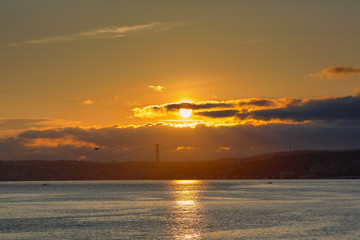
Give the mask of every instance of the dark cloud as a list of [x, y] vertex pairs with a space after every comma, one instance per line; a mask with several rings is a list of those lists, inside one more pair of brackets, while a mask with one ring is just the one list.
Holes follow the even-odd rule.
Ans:
[[243, 113], [237, 115], [242, 119], [246, 118], [250, 118], [267, 121], [272, 119], [291, 120], [299, 122], [306, 121], [349, 121], [360, 120], [360, 96], [353, 97], [352, 95], [347, 97], [332, 98], [322, 99], [317, 99], [313, 100], [305, 101], [301, 104], [297, 104], [295, 105], [291, 104], [283, 108], [269, 109], [254, 111], [247, 113]]
[[31, 139], [24, 138], [20, 137], [10, 137], [6, 138], [0, 139], [0, 160], [59, 160], [63, 159], [72, 160], [77, 160], [83, 155], [91, 156], [93, 149], [88, 147], [71, 145], [72, 144], [60, 144], [56, 147], [38, 146], [32, 146], [31, 143], [32, 143]]
[[231, 117], [237, 115], [238, 111], [236, 110], [220, 110], [216, 111], [205, 111], [196, 113], [196, 115], [203, 116], [203, 117], [218, 118], [222, 118]]
[[204, 109], [219, 108], [230, 108], [234, 106], [235, 105], [231, 103], [227, 103], [210, 102], [206, 103], [173, 103], [165, 105], [165, 109], [166, 109], [169, 111], [176, 111], [180, 109], [180, 108], [184, 108], [196, 110]]
[[43, 129], [58, 128], [68, 126], [75, 126], [79, 125], [79, 122], [73, 122], [62, 119], [58, 119], [38, 118], [31, 118], [27, 119], [0, 119], [0, 130], [2, 133], [7, 132], [19, 132], [19, 130], [34, 129]]
[[250, 99], [249, 101], [243, 102], [239, 102], [238, 105], [241, 106], [249, 105], [256, 106], [270, 106], [274, 105], [274, 101], [266, 99]]
[[52, 130], [45, 130], [41, 131], [37, 130], [29, 130], [27, 131], [22, 132], [17, 136], [24, 138], [30, 138], [28, 139], [35, 138], [60, 138], [65, 136], [64, 133], [64, 131]]
[[24, 129], [33, 127], [37, 127], [47, 121], [50, 121], [50, 119], [0, 119], [0, 130], [19, 129]]
[[360, 67], [354, 67], [338, 66], [333, 66], [326, 69], [325, 69], [328, 73], [335, 74], [347, 74], [360, 73]]
[[20, 137], [31, 139], [38, 138], [63, 138], [67, 136], [74, 136], [72, 135], [80, 136], [85, 133], [86, 133], [87, 130], [82, 128], [76, 127], [69, 127], [67, 128], [56, 129], [42, 130], [27, 130], [20, 133], [17, 135]]
[[3, 153], [11, 153], [15, 156], [18, 151], [21, 154], [25, 153], [24, 152], [24, 147], [23, 147], [26, 143], [26, 139], [21, 138], [17, 137], [9, 137], [2, 139], [0, 137], [0, 154]]
[[[196, 110], [208, 109], [217, 108], [233, 108], [236, 106], [257, 106], [261, 107], [264, 106], [268, 107], [273, 105], [275, 104], [275, 100], [262, 99], [247, 99], [245, 100], [232, 100], [225, 102], [218, 102], [212, 101], [200, 103], [171, 103], [164, 106], [166, 110], [172, 111], [176, 111], [180, 109], [181, 108], [186, 108]], [[157, 106], [153, 106], [155, 110], [155, 108]]]
[[310, 74], [311, 77], [327, 78], [331, 79], [336, 77], [349, 75], [358, 74], [360, 73], [360, 67], [356, 67], [340, 66], [331, 66], [319, 72], [314, 74]]
[[[357, 148], [360, 141], [360, 125], [322, 123], [308, 123], [306, 124], [271, 124], [258, 126], [246, 125], [227, 127], [209, 127], [202, 125], [192, 128], [177, 128], [169, 127], [159, 124], [134, 128], [105, 128], [97, 129], [65, 128], [54, 131], [26, 131], [16, 137], [0, 139], [0, 160], [36, 159], [52, 160], [63, 159], [79, 159], [85, 156], [87, 160], [145, 160], [154, 161], [155, 149], [151, 148], [133, 154], [122, 156], [123, 153], [158, 143], [162, 144], [175, 151], [180, 146], [194, 147], [194, 150], [186, 152], [188, 159], [214, 159], [226, 156], [236, 157], [285, 150], [290, 146], [294, 149], [328, 149]], [[31, 144], [38, 139], [54, 140], [63, 138], [72, 140], [68, 143], [64, 141], [55, 146], [37, 145]], [[165, 149], [161, 154], [161, 160], [179, 160], [177, 156]], [[101, 147], [97, 152], [91, 145], [77, 144], [77, 142], [94, 144]], [[228, 151], [217, 151], [222, 146], [230, 147]], [[119, 156], [114, 158], [107, 158], [110, 156]]]

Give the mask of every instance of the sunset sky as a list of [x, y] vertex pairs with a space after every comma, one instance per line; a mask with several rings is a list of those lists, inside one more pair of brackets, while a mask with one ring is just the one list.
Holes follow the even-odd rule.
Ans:
[[[6, 0], [0, 2], [0, 101], [0, 160], [35, 159], [53, 160], [58, 159], [95, 160], [137, 149], [157, 142], [191, 159], [210, 159], [246, 156], [262, 153], [292, 149], [340, 149], [358, 148], [360, 144], [360, 48], [359, 14], [360, 1], [354, 0], [337, 1], [327, 0], [305, 1], [225, 1], [203, 0], [193, 1], [143, 0], [116, 1], [104, 0], [69, 1], [65, 0]], [[123, 160], [147, 160], [148, 153]], [[179, 114], [180, 109], [190, 115], [184, 117]], [[99, 151], [94, 152], [94, 147], [100, 147]]]

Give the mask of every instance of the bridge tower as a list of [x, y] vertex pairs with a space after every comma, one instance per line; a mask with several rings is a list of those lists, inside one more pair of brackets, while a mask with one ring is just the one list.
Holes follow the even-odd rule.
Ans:
[[161, 144], [157, 144], [155, 145], [156, 151], [155, 158], [156, 162], [159, 162], [160, 158], [159, 145]]

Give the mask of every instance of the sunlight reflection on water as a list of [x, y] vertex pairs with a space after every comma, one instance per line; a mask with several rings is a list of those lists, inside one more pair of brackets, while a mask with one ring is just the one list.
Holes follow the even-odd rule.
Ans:
[[196, 180], [177, 180], [171, 182], [170, 186], [171, 196], [174, 202], [170, 208], [170, 213], [172, 217], [171, 230], [174, 236], [174, 239], [202, 239], [202, 233], [204, 229], [206, 220], [204, 212], [204, 207], [199, 200], [202, 192], [205, 186], [202, 181]]
[[0, 182], [0, 239], [13, 240], [24, 239], [28, 240], [49, 239], [57, 240], [76, 239], [102, 239], [106, 240], [151, 239], [167, 240], [174, 239], [287, 239], [360, 239], [360, 197], [359, 180], [291, 180], [277, 181], [270, 185], [262, 180], [203, 180], [180, 180], [175, 181], [115, 181], [51, 182], [48, 187], [44, 187], [42, 182]]

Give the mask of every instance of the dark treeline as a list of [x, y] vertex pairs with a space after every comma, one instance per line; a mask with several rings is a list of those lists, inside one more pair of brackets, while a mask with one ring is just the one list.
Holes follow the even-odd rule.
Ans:
[[0, 161], [0, 181], [63, 180], [110, 180], [133, 179], [256, 179], [265, 178], [269, 179], [292, 178], [360, 178], [360, 154], [359, 150], [337, 151], [303, 151], [281, 152], [261, 155], [248, 158], [231, 158], [208, 161], [182, 161], [175, 162], [171, 161], [149, 162], [99, 162], [62, 160], [56, 161], [41, 161], [35, 160], [13, 161]]

